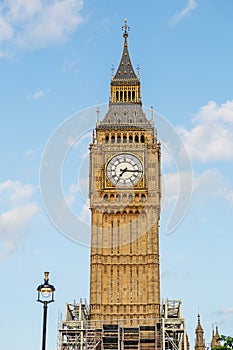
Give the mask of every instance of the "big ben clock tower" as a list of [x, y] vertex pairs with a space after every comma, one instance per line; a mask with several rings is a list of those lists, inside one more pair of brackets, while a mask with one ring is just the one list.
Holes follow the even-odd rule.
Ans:
[[101, 321], [108, 324], [113, 324], [122, 320], [126, 326], [134, 326], [139, 319], [152, 320], [160, 316], [160, 281], [159, 258], [159, 241], [158, 232], [160, 212], [160, 145], [157, 140], [153, 121], [148, 119], [142, 108], [140, 84], [140, 77], [136, 75], [131, 63], [128, 48], [128, 26], [126, 20], [123, 29], [124, 44], [123, 51], [119, 66], [111, 81], [110, 101], [108, 110], [103, 120], [97, 123], [92, 143], [90, 145], [90, 187], [89, 192], [92, 221], [91, 252], [90, 301], [90, 320]]

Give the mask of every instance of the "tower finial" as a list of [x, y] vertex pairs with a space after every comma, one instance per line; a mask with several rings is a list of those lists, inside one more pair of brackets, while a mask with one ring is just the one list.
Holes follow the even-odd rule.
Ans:
[[126, 38], [128, 37], [128, 33], [130, 29], [130, 28], [127, 23], [127, 19], [125, 17], [124, 22], [124, 26], [123, 24], [122, 29], [124, 33], [123, 32], [123, 37]]
[[138, 63], [136, 70], [137, 68], [137, 76], [140, 80], [140, 67]]
[[111, 80], [114, 76], [114, 65], [112, 65], [111, 70]]
[[97, 122], [99, 122], [99, 118], [100, 110], [98, 106], [96, 110], [97, 118]]
[[151, 119], [154, 123], [154, 109], [152, 105], [150, 111], [151, 115]]

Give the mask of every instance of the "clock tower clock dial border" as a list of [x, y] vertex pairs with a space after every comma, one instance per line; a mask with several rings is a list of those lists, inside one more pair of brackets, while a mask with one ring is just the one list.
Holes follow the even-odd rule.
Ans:
[[145, 167], [143, 154], [138, 154], [132, 151], [124, 152], [120, 151], [113, 154], [106, 154], [105, 158], [106, 158], [104, 173], [105, 182], [105, 188], [129, 189], [136, 188], [141, 188], [145, 186], [145, 176], [144, 169]]

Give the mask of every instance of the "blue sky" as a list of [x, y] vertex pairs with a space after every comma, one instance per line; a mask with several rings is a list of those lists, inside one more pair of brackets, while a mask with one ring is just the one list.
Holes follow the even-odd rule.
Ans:
[[[43, 280], [43, 271], [51, 271], [50, 282], [56, 286], [56, 303], [49, 306], [48, 345], [50, 349], [56, 349], [58, 316], [65, 308], [65, 303], [88, 296], [89, 274], [89, 248], [76, 243], [76, 239], [68, 232], [61, 233], [48, 217], [41, 195], [39, 175], [44, 163], [43, 150], [56, 130], [60, 130], [74, 120], [75, 125], [68, 141], [70, 146], [78, 137], [78, 142], [70, 148], [62, 167], [62, 188], [68, 204], [83, 225], [79, 234], [88, 231], [87, 190], [88, 147], [90, 132], [95, 123], [97, 105], [103, 118], [108, 99], [112, 63], [116, 69], [121, 56], [123, 40], [121, 29], [126, 16], [130, 27], [129, 46], [132, 61], [135, 68], [139, 63], [141, 76], [143, 103], [145, 107], [153, 106], [158, 115], [154, 118], [163, 146], [163, 178], [164, 198], [160, 224], [161, 292], [163, 298], [183, 299], [183, 314], [186, 319], [189, 337], [192, 345], [198, 310], [205, 330], [206, 343], [210, 342], [212, 324], [217, 322], [221, 334], [232, 334], [233, 309], [232, 246], [233, 186], [232, 182], [233, 138], [233, 49], [231, 44], [233, 35], [232, 17], [233, 5], [232, 0], [155, 0], [138, 1], [44, 0], [2, 0], [0, 4], [0, 72], [1, 160], [0, 197], [0, 265], [2, 290], [0, 294], [1, 312], [0, 326], [2, 331], [1, 342], [3, 349], [39, 349], [41, 345], [41, 324], [42, 308], [36, 301], [36, 288]], [[169, 140], [164, 141], [163, 130], [159, 130], [159, 115], [172, 124], [172, 129], [183, 141], [191, 161], [192, 173], [177, 168], [176, 151], [169, 155]], [[167, 227], [178, 197], [190, 186], [190, 176], [192, 181], [192, 197], [178, 227], [168, 234]], [[88, 107], [90, 118], [83, 122]]]

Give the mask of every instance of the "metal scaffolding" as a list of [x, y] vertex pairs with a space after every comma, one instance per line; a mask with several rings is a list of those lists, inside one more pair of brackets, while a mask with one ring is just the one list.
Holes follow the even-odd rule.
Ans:
[[81, 301], [78, 303], [66, 304], [66, 315], [65, 320], [61, 321], [59, 332], [60, 332], [60, 339], [59, 350], [113, 350], [131, 350], [135, 349], [140, 350], [187, 350], [187, 340], [184, 320], [181, 316], [181, 300], [165, 300], [162, 306], [162, 314], [161, 318], [153, 319], [141, 319], [133, 320], [134, 327], [124, 326], [124, 320], [117, 320], [114, 322], [90, 321], [88, 315], [88, 308], [86, 302]]
[[186, 327], [185, 320], [182, 316], [182, 300], [173, 300], [165, 299], [162, 304], [162, 350], [188, 350], [189, 346], [188, 345], [188, 340], [186, 332]]

